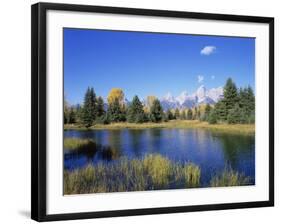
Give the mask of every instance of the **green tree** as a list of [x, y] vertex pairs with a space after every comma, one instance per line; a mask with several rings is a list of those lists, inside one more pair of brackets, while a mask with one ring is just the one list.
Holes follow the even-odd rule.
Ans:
[[222, 121], [226, 121], [227, 119], [228, 111], [227, 111], [225, 102], [222, 100], [219, 101], [215, 104], [214, 113], [216, 113], [216, 119]]
[[185, 110], [182, 110], [180, 113], [180, 118], [181, 120], [185, 120], [186, 119], [186, 115]]
[[145, 120], [145, 112], [144, 114], [143, 106], [141, 102], [138, 97], [139, 96], [134, 96], [134, 97], [128, 109], [127, 116], [127, 121], [131, 123], [143, 123]]
[[170, 109], [168, 109], [166, 113], [167, 119], [170, 120], [174, 119], [173, 113], [172, 113]]
[[211, 110], [211, 108], [210, 104], [207, 104], [205, 108], [204, 119], [204, 120], [208, 120], [209, 115]]
[[238, 103], [239, 100], [237, 88], [235, 84], [232, 80], [231, 78], [228, 78], [224, 87], [224, 92], [223, 90], [224, 97], [222, 101], [224, 102], [227, 112], [227, 116], [229, 110], [234, 108], [235, 104]]
[[104, 101], [103, 101], [102, 97], [98, 97], [97, 100], [97, 115], [96, 113], [97, 117], [101, 117], [105, 115], [104, 105]]
[[212, 109], [209, 114], [208, 119], [209, 124], [216, 124], [217, 122], [217, 115], [214, 109]]
[[250, 116], [254, 115], [255, 107], [255, 97], [252, 89], [249, 85], [247, 88], [240, 88], [239, 95], [239, 104], [240, 106], [243, 110], [248, 121]]
[[81, 123], [83, 118], [83, 108], [79, 105], [81, 104], [77, 104], [75, 107], [75, 120], [77, 123]]
[[196, 106], [194, 109], [193, 118], [193, 120], [196, 120], [197, 118], [197, 112], [198, 110]]
[[237, 102], [234, 106], [234, 108], [230, 109], [227, 117], [227, 120], [229, 124], [233, 124], [240, 123], [241, 115], [241, 110], [238, 103]]
[[75, 118], [76, 116], [75, 112], [73, 107], [71, 107], [69, 112], [68, 121], [69, 124], [72, 124], [76, 122]]
[[187, 118], [188, 120], [192, 120], [193, 116], [192, 110], [189, 108], [187, 114]]
[[89, 88], [89, 86], [86, 92], [84, 97], [83, 112], [83, 123], [85, 126], [86, 127], [90, 127], [93, 123], [96, 117], [96, 96], [93, 88]]
[[110, 120], [111, 121], [115, 122], [124, 121], [124, 113], [121, 108], [121, 106], [118, 99], [116, 98], [113, 102], [109, 104], [108, 111], [108, 117]]
[[175, 111], [175, 119], [179, 119], [180, 117], [180, 113], [178, 108], [176, 108]]
[[161, 106], [160, 101], [157, 99], [156, 98], [153, 102], [153, 103], [150, 109], [150, 120], [153, 122], [160, 122], [163, 118], [163, 110]]

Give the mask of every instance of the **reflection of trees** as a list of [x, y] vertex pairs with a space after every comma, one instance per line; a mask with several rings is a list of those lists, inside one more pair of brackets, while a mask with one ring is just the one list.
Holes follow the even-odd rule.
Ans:
[[143, 149], [142, 140], [142, 138], [141, 138], [144, 132], [144, 130], [132, 130], [130, 131], [131, 143], [132, 149], [129, 149], [133, 151], [136, 157], [140, 157], [142, 153]]
[[148, 148], [146, 149], [148, 150], [147, 153], [159, 153], [161, 150], [161, 138], [163, 134], [161, 129], [156, 129], [157, 128], [153, 129], [148, 129], [146, 133], [146, 137], [147, 141], [146, 143]]
[[227, 134], [223, 134], [218, 137], [218, 140], [221, 142], [224, 155], [225, 158], [231, 167], [233, 168], [237, 167], [237, 165], [242, 156], [248, 154], [252, 151], [255, 144], [255, 140], [254, 136], [233, 135]]
[[121, 136], [122, 134], [122, 130], [112, 130], [108, 131], [108, 143], [109, 143], [107, 147], [108, 149], [109, 152], [110, 150], [111, 158], [109, 159], [116, 159], [120, 157], [122, 153], [121, 154], [120, 148], [122, 145], [123, 136]]

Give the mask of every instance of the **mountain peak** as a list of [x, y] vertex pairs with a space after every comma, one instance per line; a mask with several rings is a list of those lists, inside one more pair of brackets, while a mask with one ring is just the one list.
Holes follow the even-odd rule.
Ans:
[[184, 91], [177, 97], [176, 98], [177, 101], [181, 104], [183, 104], [185, 100], [186, 100], [188, 96], [188, 92], [186, 90]]
[[213, 104], [217, 102], [221, 99], [223, 98], [223, 87], [214, 88], [207, 90], [205, 86], [201, 85], [195, 92], [189, 95], [187, 91], [186, 90], [182, 92], [179, 96], [175, 97], [169, 92], [163, 97], [161, 101], [161, 105], [163, 106], [164, 110], [170, 109], [181, 108], [191, 108], [198, 105], [203, 104]]
[[163, 100], [171, 101], [175, 101], [175, 100], [171, 93], [169, 91], [163, 98]]

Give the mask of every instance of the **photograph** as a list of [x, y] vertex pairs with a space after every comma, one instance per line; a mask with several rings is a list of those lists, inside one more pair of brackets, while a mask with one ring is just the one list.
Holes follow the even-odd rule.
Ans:
[[63, 113], [64, 120], [63, 129], [63, 195], [120, 192], [186, 189], [194, 188], [237, 187], [255, 185], [255, 37], [241, 37], [131, 31], [70, 28], [64, 27], [63, 32], [63, 94], [64, 98]]

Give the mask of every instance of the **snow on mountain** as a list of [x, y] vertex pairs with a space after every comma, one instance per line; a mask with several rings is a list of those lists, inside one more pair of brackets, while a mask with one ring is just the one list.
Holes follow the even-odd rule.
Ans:
[[167, 93], [161, 100], [161, 104], [164, 110], [178, 108], [191, 108], [198, 105], [203, 104], [214, 104], [223, 98], [223, 87], [213, 88], [209, 90], [207, 90], [205, 86], [201, 85], [193, 94], [189, 95], [188, 95], [187, 91], [183, 91], [179, 96], [175, 97], [173, 97], [171, 93]]
[[188, 95], [187, 91], [183, 91], [177, 98], [176, 96], [176, 99], [179, 103], [181, 105], [186, 101], [189, 96]]
[[172, 109], [180, 106], [178, 101], [174, 98], [170, 92], [168, 92], [160, 101], [162, 106], [165, 111], [169, 109]]
[[223, 98], [223, 87], [217, 87], [219, 88], [214, 88], [210, 89], [207, 93], [207, 97], [208, 96], [216, 102]]
[[[160, 101], [162, 108], [166, 111], [169, 109], [173, 109], [177, 108], [181, 109], [190, 108], [203, 104], [208, 104], [212, 105], [216, 103], [221, 99], [223, 98], [223, 87], [214, 88], [207, 90], [205, 86], [201, 85], [195, 92], [189, 95], [187, 91], [183, 91], [181, 94], [176, 97], [175, 97], [169, 92], [164, 96], [160, 99]], [[125, 105], [130, 105], [129, 99], [125, 99]], [[142, 101], [143, 105], [147, 106], [147, 100], [145, 99], [143, 100]]]

